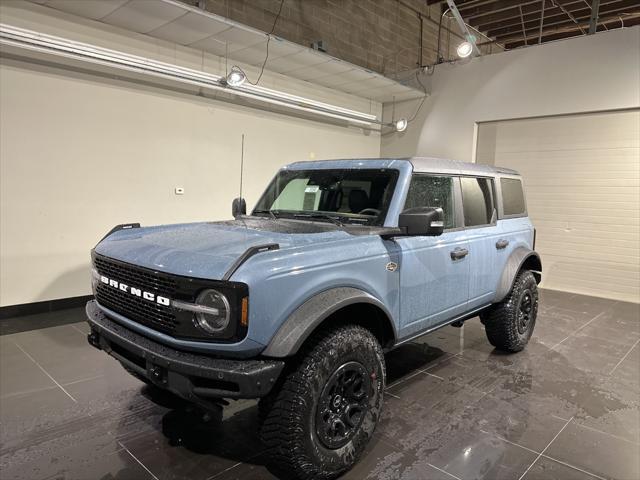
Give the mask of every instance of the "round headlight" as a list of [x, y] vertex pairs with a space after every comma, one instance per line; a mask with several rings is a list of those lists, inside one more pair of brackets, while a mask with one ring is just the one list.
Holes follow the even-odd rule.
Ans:
[[207, 289], [200, 293], [196, 301], [197, 306], [204, 307], [195, 314], [194, 321], [197, 327], [210, 334], [218, 334], [225, 330], [229, 324], [230, 318], [230, 307], [227, 298], [221, 293], [212, 289]]

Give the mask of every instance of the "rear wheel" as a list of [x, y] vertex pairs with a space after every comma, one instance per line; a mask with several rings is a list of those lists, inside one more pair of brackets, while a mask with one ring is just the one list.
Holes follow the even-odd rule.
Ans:
[[522, 270], [518, 274], [511, 290], [505, 299], [480, 316], [485, 326], [486, 334], [489, 341], [494, 347], [507, 352], [517, 352], [523, 350], [532, 335], [537, 317], [538, 303], [538, 294], [537, 283], [532, 272], [528, 270]]
[[383, 352], [376, 338], [367, 330], [358, 326], [344, 326], [315, 336], [298, 359], [298, 364], [287, 374], [278, 390], [262, 401], [260, 407], [262, 420], [261, 436], [268, 450], [267, 456], [275, 473], [285, 478], [318, 479], [334, 478], [352, 467], [358, 460], [376, 427], [382, 407], [385, 372]]

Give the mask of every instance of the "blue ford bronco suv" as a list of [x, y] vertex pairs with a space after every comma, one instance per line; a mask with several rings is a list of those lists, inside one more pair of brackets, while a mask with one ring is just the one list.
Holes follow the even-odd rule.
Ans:
[[285, 477], [330, 479], [348, 470], [358, 459], [372, 435], [381, 414], [385, 384], [385, 352], [436, 329], [479, 316], [491, 345], [506, 352], [522, 351], [531, 336], [536, 320], [541, 261], [534, 249], [535, 231], [528, 217], [521, 176], [509, 169], [430, 158], [305, 161], [286, 166], [277, 173], [249, 216], [242, 198], [232, 201], [235, 220], [147, 227], [131, 224], [116, 226], [92, 251], [92, 282], [95, 299], [88, 303], [89, 343], [116, 358], [127, 371], [144, 381], [167, 390], [210, 412], [227, 403], [224, 399], [259, 398], [260, 431], [275, 472]]

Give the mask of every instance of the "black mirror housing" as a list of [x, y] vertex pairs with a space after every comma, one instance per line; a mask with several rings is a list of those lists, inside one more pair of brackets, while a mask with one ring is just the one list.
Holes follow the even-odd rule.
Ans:
[[414, 236], [437, 236], [442, 234], [444, 230], [444, 213], [442, 208], [428, 207], [416, 207], [405, 210], [400, 213], [398, 226], [403, 231], [405, 235]]
[[246, 215], [246, 202], [244, 198], [238, 197], [233, 200], [232, 205], [232, 214], [234, 218], [236, 218], [241, 215]]

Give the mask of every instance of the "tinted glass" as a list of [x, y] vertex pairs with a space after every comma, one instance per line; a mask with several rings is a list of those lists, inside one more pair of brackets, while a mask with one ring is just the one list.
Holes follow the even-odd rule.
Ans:
[[445, 228], [453, 228], [455, 225], [455, 215], [453, 189], [453, 179], [450, 177], [441, 177], [421, 175], [413, 175], [405, 204], [405, 209], [416, 207], [439, 207], [443, 209], [445, 219], [444, 224]]
[[525, 211], [525, 203], [522, 185], [521, 181], [517, 179], [501, 178], [500, 180], [503, 204], [503, 211], [505, 216], [523, 214]]
[[461, 182], [463, 202], [463, 207], [465, 222], [465, 226], [473, 226], [490, 224], [494, 213], [493, 186], [493, 180], [485, 178], [462, 177]]
[[278, 217], [300, 218], [306, 215], [315, 215], [312, 219], [323, 221], [318, 214], [328, 214], [344, 223], [352, 223], [372, 225], [382, 225], [393, 193], [398, 174], [396, 170], [376, 169], [347, 169], [317, 170], [289, 170], [279, 172], [255, 207], [253, 215], [269, 215], [268, 210], [277, 213]]

